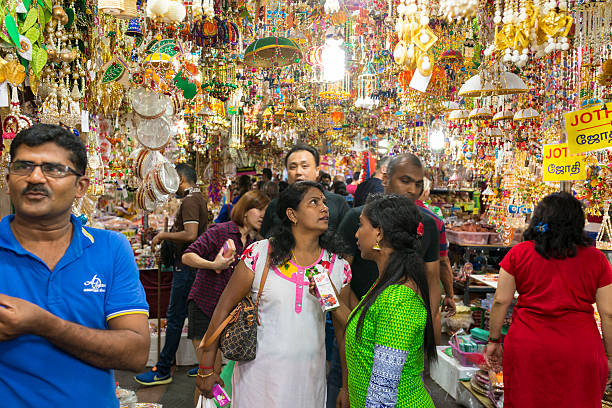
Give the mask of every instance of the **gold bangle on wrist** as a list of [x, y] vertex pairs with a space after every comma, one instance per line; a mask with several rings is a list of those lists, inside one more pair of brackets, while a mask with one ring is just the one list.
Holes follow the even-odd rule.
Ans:
[[214, 370], [206, 374], [202, 374], [198, 369], [197, 376], [198, 377], [203, 378], [207, 378], [215, 374], [215, 372]]

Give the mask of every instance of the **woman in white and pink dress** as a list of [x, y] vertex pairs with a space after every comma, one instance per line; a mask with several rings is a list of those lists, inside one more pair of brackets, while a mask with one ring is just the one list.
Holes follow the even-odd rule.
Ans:
[[[322, 189], [319, 184], [308, 182], [298, 182], [285, 189], [279, 199], [278, 214], [282, 221], [270, 239], [256, 242], [246, 249], [214, 312], [208, 331], [210, 335], [243, 297], [250, 293], [255, 302], [268, 256], [271, 256], [270, 267], [261, 297], [259, 309], [259, 316], [261, 324], [258, 328], [257, 355], [253, 361], [237, 363], [234, 369], [232, 408], [267, 407], [324, 408], [326, 403], [325, 326], [325, 316], [318, 299], [309, 293], [309, 278], [315, 274], [328, 273], [337, 292], [350, 280], [350, 268], [348, 263], [337, 255], [338, 242], [326, 234], [329, 215]], [[211, 397], [211, 389], [216, 383], [223, 384], [213, 365], [218, 347], [218, 339], [204, 351], [196, 384], [204, 396]]]

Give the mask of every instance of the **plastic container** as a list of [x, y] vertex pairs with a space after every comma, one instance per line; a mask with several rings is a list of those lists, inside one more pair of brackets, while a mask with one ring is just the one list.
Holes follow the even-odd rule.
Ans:
[[462, 366], [471, 367], [484, 365], [486, 362], [484, 354], [480, 353], [462, 352], [459, 348], [458, 340], [457, 335], [453, 335], [449, 341], [449, 343], [452, 349], [453, 357], [457, 359]]
[[488, 233], [490, 234], [488, 243], [491, 245], [500, 245], [504, 243], [500, 234], [495, 232], [496, 233]]
[[458, 237], [457, 233], [458, 232], [447, 229], [446, 230], [446, 236], [449, 243], [458, 244], [458, 240], [457, 242]]
[[489, 238], [491, 233], [487, 232], [466, 232], [462, 231], [460, 232], [455, 232], [456, 236], [457, 244], [466, 245], [487, 245], [489, 242]]

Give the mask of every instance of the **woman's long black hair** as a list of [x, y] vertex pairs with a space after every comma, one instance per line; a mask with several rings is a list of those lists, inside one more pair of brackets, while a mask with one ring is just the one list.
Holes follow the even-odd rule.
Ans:
[[529, 225], [524, 234], [524, 240], [534, 241], [536, 252], [545, 258], [563, 259], [569, 257], [574, 257], [577, 253], [577, 247], [585, 247], [593, 245], [593, 240], [584, 233], [585, 215], [581, 202], [567, 192], [557, 192], [549, 195], [542, 199], [535, 209]]
[[[284, 190], [280, 194], [277, 207], [277, 214], [281, 221], [281, 223], [275, 226], [271, 232], [272, 254], [272, 264], [277, 265], [282, 265], [291, 259], [291, 251], [295, 246], [295, 238], [292, 232], [292, 223], [289, 219], [286, 213], [289, 208], [293, 209], [297, 211], [298, 207], [308, 190], [315, 188], [324, 193], [323, 187], [318, 183], [307, 181], [301, 181], [290, 185]], [[341, 257], [345, 256], [347, 252], [346, 247], [343, 241], [333, 236], [333, 232], [328, 230], [319, 237], [319, 245], [324, 249], [331, 253], [335, 253]]]
[[349, 322], [357, 314], [358, 309], [363, 309], [357, 322], [356, 335], [357, 341], [361, 341], [361, 334], [366, 314], [377, 298], [385, 289], [394, 284], [402, 284], [408, 281], [412, 281], [416, 284], [424, 303], [427, 313], [424, 341], [425, 358], [429, 362], [437, 360], [432, 314], [430, 306], [429, 290], [423, 260], [419, 253], [420, 243], [417, 233], [418, 225], [423, 221], [420, 212], [413, 201], [404, 196], [394, 195], [376, 195], [370, 197], [362, 213], [370, 222], [374, 228], [381, 228], [383, 236], [381, 244], [394, 249], [377, 284], [364, 298], [349, 318]]

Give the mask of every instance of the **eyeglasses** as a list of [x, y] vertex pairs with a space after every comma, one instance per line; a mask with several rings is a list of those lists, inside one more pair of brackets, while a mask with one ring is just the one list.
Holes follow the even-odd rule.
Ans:
[[9, 164], [9, 173], [12, 174], [22, 176], [27, 176], [31, 174], [35, 167], [40, 167], [43, 174], [48, 177], [57, 178], [62, 178], [67, 176], [71, 173], [79, 177], [84, 176], [80, 173], [68, 166], [57, 163], [47, 163], [37, 164], [27, 161], [15, 161]]

